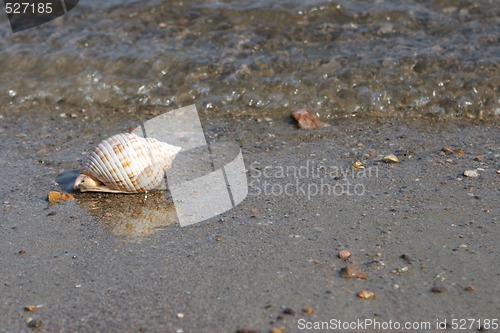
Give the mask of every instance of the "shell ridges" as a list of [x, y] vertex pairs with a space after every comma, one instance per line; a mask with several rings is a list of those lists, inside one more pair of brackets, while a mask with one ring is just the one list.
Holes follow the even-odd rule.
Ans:
[[[154, 189], [161, 185], [165, 173], [170, 167], [175, 157], [182, 148], [159, 141], [153, 138], [143, 138], [131, 133], [122, 133], [110, 137], [102, 141], [90, 154], [84, 164], [80, 173], [100, 182], [111, 192], [136, 193]], [[99, 189], [85, 189], [85, 191], [106, 191], [101, 188]], [[75, 182], [75, 188], [79, 186]], [[80, 190], [84, 191], [81, 187]]]

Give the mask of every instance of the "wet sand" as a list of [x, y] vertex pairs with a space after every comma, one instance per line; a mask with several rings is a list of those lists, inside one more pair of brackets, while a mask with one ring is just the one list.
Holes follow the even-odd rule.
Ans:
[[[160, 223], [147, 232], [129, 226], [129, 233], [120, 233], [108, 219], [124, 213], [125, 202], [140, 205], [142, 196], [76, 194], [76, 201], [49, 207], [46, 198], [48, 191], [61, 189], [55, 180], [59, 173], [79, 167], [83, 154], [105, 136], [123, 131], [152, 116], [148, 110], [133, 114], [110, 110], [63, 110], [77, 117], [60, 117], [62, 110], [37, 104], [29, 110], [2, 109], [0, 124], [0, 199], [1, 206], [0, 231], [0, 332], [30, 332], [30, 325], [40, 324], [39, 332], [235, 332], [241, 328], [263, 332], [284, 326], [284, 332], [312, 332], [300, 325], [334, 319], [348, 322], [369, 319], [385, 322], [430, 322], [434, 332], [437, 320], [468, 318], [492, 319], [500, 313], [500, 295], [498, 259], [500, 176], [498, 124], [484, 125], [473, 121], [450, 123], [401, 119], [386, 120], [364, 119], [331, 121], [332, 127], [314, 131], [299, 130], [288, 118], [242, 112], [226, 118], [203, 119], [207, 131], [241, 144], [251, 186], [248, 198], [233, 210], [205, 222], [182, 228], [176, 223]], [[335, 166], [347, 171], [357, 159], [374, 173], [364, 178], [317, 176], [279, 175], [279, 167], [313, 165]], [[314, 190], [313, 184], [345, 184], [346, 179], [362, 186], [363, 194], [310, 193], [290, 190], [287, 194], [277, 192], [297, 180]], [[341, 278], [340, 270], [348, 264], [355, 265], [368, 276], [366, 280]], [[394, 152], [401, 161], [397, 164], [379, 163], [379, 157]], [[367, 300], [355, 296], [362, 288], [375, 292], [375, 299]], [[464, 178], [463, 171], [479, 168], [479, 178]], [[353, 254], [347, 261], [339, 259], [336, 253], [344, 248]], [[275, 192], [264, 193], [264, 179]], [[33, 313], [23, 309], [31, 304], [39, 307]], [[302, 311], [307, 306], [314, 310], [309, 314]], [[454, 153], [441, 152], [448, 146]]]

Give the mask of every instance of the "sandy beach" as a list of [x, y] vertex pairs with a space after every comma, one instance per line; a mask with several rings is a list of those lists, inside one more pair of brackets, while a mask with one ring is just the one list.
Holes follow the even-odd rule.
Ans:
[[[430, 323], [434, 332], [438, 321], [476, 317], [475, 325], [486, 325], [487, 319], [495, 320], [499, 313], [498, 252], [499, 147], [498, 128], [470, 123], [434, 124], [428, 122], [342, 121], [320, 130], [300, 130], [288, 118], [260, 120], [252, 116], [207, 121], [206, 129], [225, 128], [220, 134], [240, 144], [248, 171], [249, 196], [234, 209], [210, 220], [181, 228], [173, 216], [156, 219], [158, 225], [141, 225], [141, 214], [134, 216], [137, 226], [124, 227], [112, 220], [114, 215], [123, 217], [124, 206], [140, 206], [144, 195], [74, 194], [77, 200], [49, 207], [46, 197], [50, 190], [62, 191], [55, 180], [61, 172], [79, 167], [83, 152], [92, 148], [104, 131], [111, 134], [125, 129], [130, 123], [117, 113], [115, 127], [105, 128], [81, 118], [62, 118], [56, 109], [4, 115], [0, 122], [2, 155], [1, 164], [1, 287], [0, 320], [3, 332], [30, 332], [35, 325], [40, 332], [96, 331], [149, 332], [220, 332], [253, 331], [312, 332], [315, 323], [367, 322]], [[373, 173], [360, 176], [317, 173], [318, 165], [346, 170], [358, 159]], [[344, 185], [358, 184], [357, 191], [315, 192], [315, 184]], [[349, 265], [366, 274], [366, 279], [342, 277], [341, 270]], [[380, 163], [379, 158], [393, 152], [401, 163]], [[374, 292], [374, 299], [362, 299], [356, 295], [362, 290]], [[463, 177], [464, 170], [479, 170], [477, 178]], [[290, 166], [303, 169], [301, 174], [280, 172]], [[348, 250], [352, 255], [345, 260], [338, 257], [339, 250]], [[375, 326], [367, 326], [364, 331], [376, 331]], [[91, 118], [103, 112], [87, 112]], [[34, 312], [25, 310], [34, 305]]]
[[[500, 332], [500, 203], [500, 7], [495, 0], [384, 1], [352, 0], [256, 0], [252, 1], [186, 0], [182, 1], [82, 0], [62, 17], [29, 30], [13, 33], [6, 14], [0, 25], [0, 333], [41, 332], [281, 333], [350, 332]], [[71, 186], [89, 152], [104, 139], [118, 133], [130, 133], [160, 115], [194, 103], [201, 124], [196, 133], [213, 144], [233, 143], [241, 151], [249, 194], [236, 207], [198, 223], [183, 227], [174, 190], [137, 194], [73, 193]], [[231, 178], [225, 168], [224, 187], [200, 187], [192, 197], [215, 192], [202, 214], [220, 206]], [[330, 126], [308, 130], [299, 127], [290, 115], [305, 108]], [[47, 197], [52, 192], [69, 192], [76, 199], [50, 204]], [[159, 126], [155, 133], [168, 138], [170, 132]], [[178, 117], [166, 123], [177, 131]]]

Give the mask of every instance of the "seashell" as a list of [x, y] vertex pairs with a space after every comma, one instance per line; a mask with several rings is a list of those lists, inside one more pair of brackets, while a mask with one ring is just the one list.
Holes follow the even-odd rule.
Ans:
[[391, 153], [392, 154], [387, 155], [382, 158], [382, 161], [386, 163], [399, 163], [399, 160], [397, 156]]
[[112, 136], [101, 142], [88, 157], [84, 163], [79, 175], [72, 186], [74, 190], [86, 191], [120, 193], [137, 193], [157, 189], [162, 183], [165, 173], [170, 167], [175, 157], [180, 152], [181, 148], [157, 140], [153, 138], [143, 138], [131, 133], [124, 133]]

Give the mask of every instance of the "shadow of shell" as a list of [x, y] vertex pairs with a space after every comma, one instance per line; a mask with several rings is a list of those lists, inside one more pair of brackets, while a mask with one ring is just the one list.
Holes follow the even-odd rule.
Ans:
[[80, 206], [98, 220], [102, 221], [105, 225], [105, 230], [110, 232], [114, 235], [124, 237], [125, 241], [139, 242], [145, 239], [150, 235], [178, 222], [175, 207], [170, 196], [163, 191], [156, 191], [146, 194], [128, 194], [84, 193], [79, 195], [78, 202]]
[[[105, 230], [122, 237], [127, 241], [139, 242], [145, 239], [150, 235], [170, 225], [176, 224], [178, 221], [174, 204], [168, 191], [161, 190], [146, 193], [128, 194], [92, 193], [93, 192], [79, 193], [74, 193], [80, 207], [92, 215], [96, 219], [105, 223]], [[64, 172], [57, 176], [56, 180], [64, 191], [72, 193], [72, 185], [79, 173], [79, 169], [73, 169]]]

